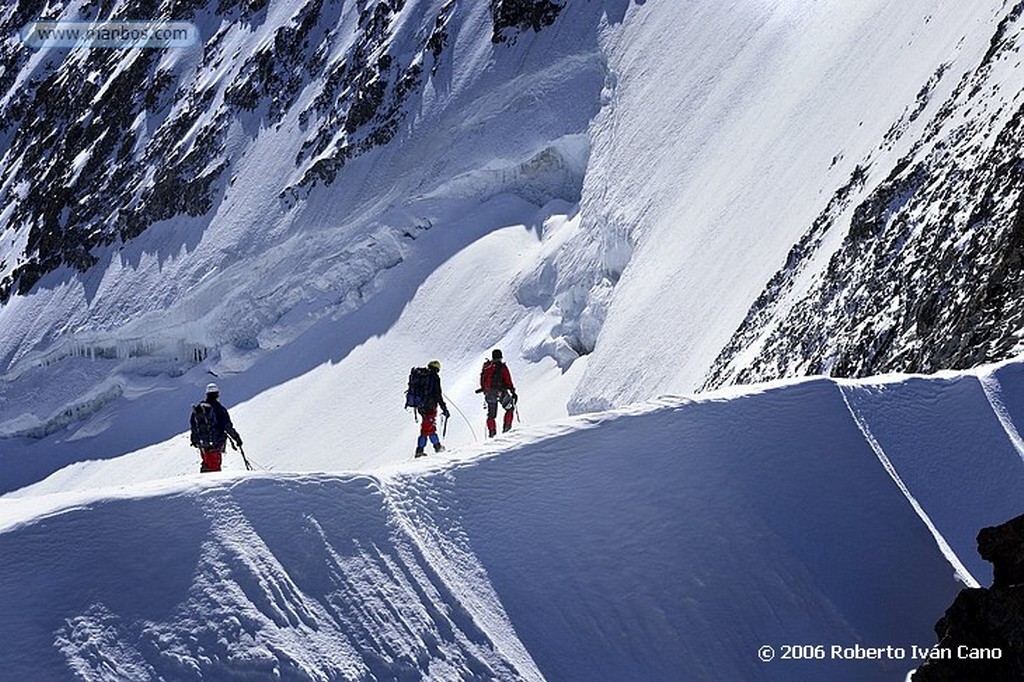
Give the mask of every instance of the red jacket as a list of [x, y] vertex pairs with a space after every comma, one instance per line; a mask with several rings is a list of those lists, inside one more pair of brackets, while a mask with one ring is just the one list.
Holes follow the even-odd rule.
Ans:
[[505, 390], [514, 391], [515, 389], [508, 367], [502, 361], [494, 360], [489, 360], [485, 362], [481, 371], [480, 384], [481, 391], [485, 393], [499, 393]]

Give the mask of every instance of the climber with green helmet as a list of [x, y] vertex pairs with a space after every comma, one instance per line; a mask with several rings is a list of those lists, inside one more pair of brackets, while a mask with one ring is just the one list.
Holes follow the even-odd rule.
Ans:
[[444, 448], [437, 433], [436, 420], [438, 407], [446, 419], [451, 415], [445, 403], [439, 375], [442, 364], [437, 360], [431, 360], [426, 367], [427, 371], [425, 377], [422, 400], [417, 408], [421, 418], [421, 432], [418, 439], [415, 457], [426, 456], [425, 447], [429, 438], [436, 452], [443, 452]]

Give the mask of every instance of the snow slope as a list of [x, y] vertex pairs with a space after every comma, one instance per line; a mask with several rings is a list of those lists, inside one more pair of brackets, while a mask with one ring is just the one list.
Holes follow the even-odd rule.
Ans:
[[[919, 131], [965, 72], [977, 65], [1008, 6], [1002, 2], [942, 3], [931, 0], [846, 2], [647, 2], [609, 42], [609, 70], [615, 77], [614, 93], [591, 127], [592, 152], [580, 205], [585, 224], [617, 232], [632, 251], [627, 265], [609, 268], [606, 279], [615, 285], [592, 357], [571, 401], [573, 411], [620, 404], [670, 391], [697, 391], [715, 359], [789, 253], [858, 165], [873, 166], [867, 185], [876, 185], [914, 142]], [[915, 106], [915, 98], [942, 63], [947, 71], [922, 119], [883, 146], [885, 134]], [[579, 275], [570, 273], [564, 286], [573, 287]]]
[[932, 626], [962, 583], [989, 582], [989, 568], [975, 556], [973, 532], [1016, 513], [1024, 473], [1019, 426], [1024, 418], [1024, 363], [1011, 363], [969, 374], [845, 383], [818, 379], [688, 398], [669, 397], [631, 408], [556, 421], [453, 453], [361, 474], [195, 474], [141, 484], [0, 499], [0, 654], [7, 676], [37, 679], [201, 679], [247, 676], [298, 679], [447, 679], [672, 680], [765, 679], [900, 680], [914, 661], [759, 661], [761, 645], [926, 646], [933, 642]]
[[[484, 435], [482, 399], [474, 393], [486, 350], [493, 345], [515, 348], [533, 333], [529, 313], [510, 300], [521, 265], [556, 247], [560, 235], [575, 228], [553, 205], [548, 212], [531, 209], [537, 223], [516, 226], [514, 217], [529, 209], [522, 200], [505, 196], [467, 210], [451, 231], [432, 230], [418, 239], [422, 245], [389, 280], [389, 286], [353, 314], [319, 323], [293, 343], [276, 352], [242, 358], [245, 371], [234, 371], [227, 360], [214, 365], [223, 397], [254, 461], [279, 470], [302, 471], [367, 468], [411, 456], [419, 427], [410, 411], [402, 411], [408, 369], [437, 356], [442, 360], [443, 385], [453, 411], [446, 441], [450, 447], [472, 443]], [[44, 439], [16, 437], [0, 441], [0, 491], [16, 490], [58, 472], [46, 488], [99, 483], [140, 481], [194, 470], [195, 456], [186, 434], [190, 406], [201, 398], [211, 365], [202, 365], [177, 378], [118, 372], [118, 388], [129, 400], [100, 403], [84, 424], [76, 423]], [[582, 366], [564, 372], [548, 357], [530, 365], [510, 358], [513, 375], [522, 389], [521, 418], [532, 424], [554, 415], [564, 416], [569, 391]], [[88, 377], [95, 366], [121, 362], [69, 357], [61, 362], [62, 384], [45, 379], [54, 369], [44, 368], [35, 373], [39, 384], [24, 383], [25, 393], [65, 395], [80, 370]], [[14, 384], [7, 384], [10, 408], [21, 403]], [[494, 259], [496, 249], [507, 253], [507, 258]], [[323, 442], [337, 443], [337, 448], [323, 449]]]
[[[228, 163], [205, 215], [166, 217], [130, 241], [98, 249], [99, 263], [86, 273], [53, 272], [26, 296], [15, 296], [0, 308], [0, 491], [24, 487], [78, 461], [116, 460], [137, 451], [163, 475], [182, 451], [183, 416], [214, 373], [243, 424], [277, 422], [252, 443], [254, 457], [286, 469], [364, 468], [396, 460], [416, 429], [395, 410], [407, 368], [436, 356], [444, 362], [446, 386], [470, 423], [455, 415], [453, 443], [470, 443], [482, 420], [471, 388], [485, 352], [503, 346], [524, 395], [523, 416], [532, 423], [696, 388], [769, 278], [834, 193], [869, 154], [879, 169], [896, 162], [927, 116], [881, 153], [875, 147], [941, 65], [946, 75], [935, 88], [940, 96], [983, 53], [1003, 9], [999, 2], [633, 3], [617, 0], [568, 4], [556, 22], [539, 32], [524, 30], [512, 44], [493, 44], [489, 4], [427, 1], [388, 5], [379, 33], [369, 33], [355, 4], [278, 1], [252, 21], [205, 8], [196, 19], [211, 36], [208, 54], [176, 53], [159, 57], [181, 85], [164, 113], [139, 125], [139, 139], [174, 142], [177, 157], [194, 152], [199, 129], [223, 143], [205, 164]], [[338, 167], [333, 183], [302, 181], [347, 140], [317, 103], [333, 92], [332, 70], [350, 59], [386, 56], [403, 65], [423, 62], [422, 87], [406, 102], [395, 137]], [[253, 112], [231, 110], [229, 92], [246, 78], [246, 55], [269, 46], [315, 6], [325, 53], [287, 106], [268, 96]], [[422, 43], [441, 20], [447, 35], [446, 49], [431, 58]], [[319, 155], [299, 154], [312, 137], [334, 131], [333, 146]], [[167, 126], [180, 119], [196, 123], [181, 140], [164, 140]], [[328, 454], [316, 445], [322, 435], [346, 447]]]

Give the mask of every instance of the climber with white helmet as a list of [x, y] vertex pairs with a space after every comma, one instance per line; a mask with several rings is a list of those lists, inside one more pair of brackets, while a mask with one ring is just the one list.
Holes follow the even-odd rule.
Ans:
[[242, 439], [233, 425], [227, 409], [219, 402], [219, 387], [212, 382], [207, 385], [205, 399], [193, 407], [190, 420], [191, 430], [191, 444], [200, 450], [202, 460], [200, 472], [216, 472], [221, 470], [222, 456], [229, 437], [236, 448], [241, 448]]

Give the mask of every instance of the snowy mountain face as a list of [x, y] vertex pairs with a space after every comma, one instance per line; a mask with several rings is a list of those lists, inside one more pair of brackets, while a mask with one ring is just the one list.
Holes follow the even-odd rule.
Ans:
[[[182, 451], [183, 415], [213, 377], [262, 443], [269, 463], [307, 470], [394, 462], [413, 428], [396, 409], [409, 367], [439, 357], [453, 404], [463, 407], [455, 443], [472, 442], [479, 362], [490, 347], [504, 346], [524, 395], [523, 417], [532, 423], [703, 387], [816, 372], [840, 375], [970, 365], [1017, 352], [1015, 129], [1019, 96], [1015, 54], [1020, 8], [1001, 2], [674, 3], [410, 0], [18, 4], [2, 8], [0, 216], [0, 459], [18, 464], [2, 485], [12, 491], [83, 460]], [[201, 35], [194, 47], [156, 50], [26, 48], [15, 30], [34, 19], [146, 18], [192, 21]], [[324, 432], [347, 447], [344, 456], [317, 447]], [[152, 475], [177, 472], [161, 458]]]
[[[205, 42], [196, 50], [92, 50], [31, 52], [11, 37], [5, 44], [2, 119], [6, 145], [3, 170], [5, 243], [0, 299], [31, 292], [44, 276], [64, 267], [84, 273], [106, 261], [141, 233], [163, 221], [190, 216], [201, 229], [219, 222], [215, 206], [221, 205], [238, 179], [240, 160], [253, 157], [277, 168], [273, 196], [246, 196], [247, 202], [260, 201], [263, 232], [281, 222], [284, 209], [319, 185], [330, 185], [348, 162], [392, 141], [412, 112], [423, 109], [429, 86], [447, 88], [450, 76], [438, 77], [455, 3], [422, 3], [406, 9], [404, 2], [317, 2], [302, 3], [125, 3], [104, 11], [92, 4], [51, 7], [14, 6], [7, 9], [3, 29], [12, 37], [28, 19], [111, 20], [134, 16], [190, 20], [199, 25]], [[541, 27], [552, 22], [558, 11], [517, 10], [515, 3], [494, 2], [493, 42], [511, 42], [521, 27]], [[270, 149], [245, 142], [267, 137], [287, 123], [292, 128], [287, 143]], [[172, 257], [189, 241], [180, 235], [176, 241], [161, 240], [164, 257]], [[8, 363], [19, 355], [7, 342], [3, 356]]]
[[[175, 60], [155, 50], [98, 50], [31, 52], [11, 37], [5, 44], [2, 119], [6, 145], [3, 179], [6, 233], [11, 244], [0, 279], [0, 301], [30, 292], [43, 276], [65, 266], [83, 273], [100, 263], [102, 247], [129, 242], [156, 223], [181, 216], [203, 218], [222, 200], [244, 150], [236, 138], [281, 126], [291, 112], [301, 127], [289, 181], [277, 197], [286, 202], [307, 194], [312, 186], [331, 184], [345, 163], [391, 141], [423, 95], [428, 80], [437, 75], [449, 38], [448, 25], [456, 2], [421, 3], [405, 12], [405, 1], [348, 3], [317, 0], [304, 3], [222, 2], [124, 3], [106, 10], [92, 3], [63, 5], [20, 3], [7, 9], [2, 28], [12, 37], [31, 19], [120, 20], [140, 16], [197, 22], [205, 31], [201, 51]], [[562, 8], [553, 4], [492, 1], [493, 43], [512, 43], [521, 29], [539, 30], [553, 22]], [[315, 93], [299, 98], [312, 81], [317, 84]]]
[[[796, 373], [856, 376], [895, 371], [929, 372], [944, 367], [963, 368], [1020, 353], [1024, 318], [1021, 275], [1024, 232], [1020, 154], [1024, 103], [1019, 65], [1020, 35], [1024, 4], [1016, 3], [1004, 11], [979, 62], [959, 76], [943, 62], [923, 86], [914, 103], [851, 173], [848, 182], [838, 189], [749, 311], [743, 324], [717, 359], [705, 385], [751, 381]], [[910, 146], [892, 166], [879, 158], [908, 142]]]
[[[851, 375], [886, 369], [934, 368], [1012, 354], [1015, 298], [996, 285], [985, 295], [972, 275], [1012, 256], [1009, 244], [988, 235], [1012, 233], [1012, 221], [995, 214], [976, 232], [978, 249], [963, 241], [972, 207], [983, 201], [986, 172], [1007, 181], [998, 171], [999, 152], [984, 162], [1018, 105], [1020, 88], [1015, 70], [1016, 7], [1003, 3], [833, 3], [800, 7], [787, 2], [757, 9], [737, 3], [731, 13], [692, 3], [662, 9], [664, 24], [638, 14], [612, 50], [611, 68], [618, 76], [613, 105], [602, 110], [592, 129], [593, 148], [581, 205], [585, 216], [601, 213], [624, 230], [633, 253], [616, 284], [596, 348], [574, 398], [572, 409], [590, 409], [655, 393], [815, 372]], [[962, 280], [948, 281], [949, 258], [936, 256], [928, 241], [946, 245], [964, 273]], [[670, 27], [715, 25], [714, 38], [691, 34], [685, 47]], [[965, 214], [952, 224], [940, 216], [960, 209]], [[980, 185], [959, 184], [966, 168]], [[992, 338], [977, 348], [971, 334]], [[626, 147], [645, 163], [630, 163]], [[902, 285], [912, 280], [918, 294]]]
[[[100, 7], [93, 3], [7, 7], [1, 16], [8, 36], [29, 19], [88, 19], [150, 16], [192, 21], [203, 38], [193, 50], [28, 50], [12, 36], [3, 45], [3, 224], [0, 278], [0, 363], [5, 367], [0, 435], [36, 439], [95, 416], [104, 406], [133, 393], [132, 382], [160, 375], [172, 382], [198, 367], [191, 391], [207, 371], [221, 376], [243, 372], [260, 355], [281, 348], [324, 319], [334, 321], [361, 307], [387, 284], [388, 273], [414, 253], [425, 253], [415, 241], [435, 226], [450, 232], [469, 220], [473, 230], [455, 250], [488, 231], [515, 224], [541, 227], [550, 216], [569, 213], [579, 196], [588, 150], [586, 126], [599, 107], [605, 69], [596, 39], [606, 11], [600, 2], [581, 6], [572, 12], [572, 30], [538, 42], [536, 31], [550, 27], [560, 14], [559, 4], [496, 2], [488, 3], [423, 2], [129, 3]], [[554, 343], [540, 341], [534, 358], [546, 357]], [[564, 344], [555, 348], [563, 359], [577, 356]], [[524, 283], [522, 297], [539, 297], [530, 283]], [[56, 390], [54, 376], [76, 377]], [[473, 365], [483, 348], [473, 343]]]

